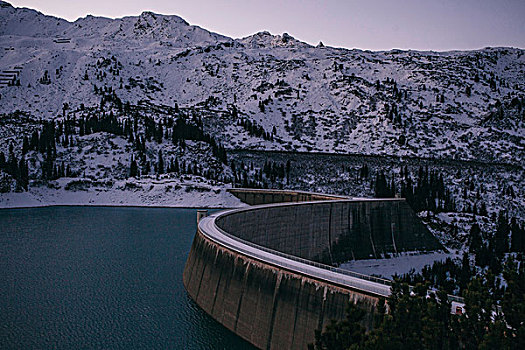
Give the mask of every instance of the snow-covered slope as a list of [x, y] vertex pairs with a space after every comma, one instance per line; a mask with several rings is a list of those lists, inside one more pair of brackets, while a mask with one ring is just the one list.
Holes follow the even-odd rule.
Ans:
[[433, 233], [449, 248], [459, 249], [466, 244], [472, 222], [477, 221], [485, 234], [492, 232], [500, 209], [523, 223], [525, 216], [525, 50], [513, 48], [488, 48], [472, 51], [436, 52], [398, 51], [375, 52], [308, 45], [286, 34], [278, 35], [262, 32], [236, 40], [191, 25], [179, 17], [145, 12], [138, 16], [115, 19], [90, 16], [71, 22], [0, 2], [0, 207], [34, 206], [55, 204], [237, 207], [243, 205], [227, 191], [230, 186], [284, 188], [343, 194], [359, 197], [371, 197], [382, 173], [399, 196], [405, 187], [416, 191], [429, 171], [447, 187], [436, 196], [441, 208], [436, 213], [424, 209], [418, 213]]
[[[0, 2], [0, 71], [17, 71], [15, 86], [0, 85], [0, 113], [8, 114], [20, 109], [40, 118], [53, 118], [60, 114], [64, 103], [72, 107], [97, 105], [100, 98], [94, 94], [94, 87], [112, 87], [121, 100], [136, 103], [141, 100], [172, 106], [195, 107], [203, 111], [222, 111], [220, 119], [215, 112], [204, 120], [205, 126], [230, 148], [245, 148], [378, 154], [469, 159], [522, 163], [525, 158], [524, 124], [525, 60], [524, 50], [512, 48], [488, 48], [474, 51], [446, 52], [389, 51], [377, 52], [310, 46], [286, 34], [274, 36], [266, 32], [235, 40], [190, 25], [179, 17], [144, 12], [140, 16], [111, 19], [88, 16], [72, 23], [27, 9], [15, 8], [4, 2]], [[269, 141], [255, 135], [239, 125], [239, 119], [251, 121], [273, 136]], [[111, 56], [117, 59], [119, 66], [105, 64]], [[39, 83], [46, 70], [49, 76], [48, 84]]]

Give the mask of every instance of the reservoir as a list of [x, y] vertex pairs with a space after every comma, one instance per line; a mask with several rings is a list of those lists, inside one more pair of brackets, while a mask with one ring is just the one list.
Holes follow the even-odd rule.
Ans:
[[182, 273], [196, 229], [196, 209], [93, 207], [48, 207], [42, 208], [0, 210], [0, 348], [7, 349], [255, 349], [251, 346], [206, 315], [187, 295], [182, 283]]

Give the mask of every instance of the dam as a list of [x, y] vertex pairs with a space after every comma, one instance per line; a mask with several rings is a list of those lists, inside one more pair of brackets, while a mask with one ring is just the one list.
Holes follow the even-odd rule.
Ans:
[[354, 259], [381, 257], [387, 254], [408, 251], [429, 251], [441, 249], [441, 245], [419, 220], [404, 199], [359, 199], [295, 191], [232, 189], [231, 193], [252, 206], [244, 208], [222, 211], [201, 219], [183, 272], [183, 283], [190, 297], [213, 318], [233, 332], [261, 349], [306, 349], [314, 340], [314, 330], [323, 328], [331, 319], [340, 320], [345, 317], [345, 309], [348, 302], [358, 303], [366, 311], [365, 326], [371, 328], [373, 320], [373, 312], [380, 299], [389, 297], [391, 281], [336, 268], [339, 263]]

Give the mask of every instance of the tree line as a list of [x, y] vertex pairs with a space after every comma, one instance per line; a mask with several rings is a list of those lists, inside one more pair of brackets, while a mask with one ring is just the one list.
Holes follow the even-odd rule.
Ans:
[[[95, 87], [98, 91], [102, 91], [103, 96], [99, 108], [86, 109], [83, 105], [77, 112], [83, 113], [79, 117], [68, 115], [69, 105], [65, 102], [62, 110], [64, 118], [48, 121], [44, 121], [40, 129], [33, 131], [30, 136], [24, 135], [22, 142], [21, 158], [16, 158], [12, 143], [7, 156], [0, 151], [0, 169], [16, 180], [17, 190], [27, 190], [29, 183], [29, 167], [26, 157], [28, 152], [33, 151], [42, 154], [42, 161], [38, 163], [40, 168], [36, 171], [44, 181], [79, 175], [63, 162], [56, 162], [57, 154], [57, 143], [66, 148], [74, 145], [75, 140], [74, 135], [80, 137], [100, 132], [104, 132], [126, 138], [139, 153], [138, 157], [132, 157], [129, 172], [130, 176], [137, 176], [141, 173], [145, 175], [150, 173], [151, 164], [146, 155], [146, 142], [151, 140], [161, 144], [164, 139], [170, 141], [175, 145], [185, 148], [185, 140], [203, 141], [210, 146], [213, 156], [223, 163], [227, 164], [227, 153], [223, 145], [218, 142], [215, 138], [204, 132], [202, 121], [199, 117], [193, 117], [191, 121], [183, 113], [173, 116], [155, 119], [146, 115], [140, 115], [136, 110], [132, 112], [129, 103], [123, 104], [113, 91], [107, 89], [103, 90]], [[173, 160], [167, 164], [158, 164], [160, 156], [154, 164], [154, 171], [159, 174], [169, 171], [177, 172], [177, 167], [182, 173], [216, 177], [215, 171], [204, 171], [196, 164], [187, 164]], [[122, 110], [126, 109], [130, 114], [126, 117], [118, 117], [111, 108], [106, 112], [103, 107], [108, 102]], [[4, 176], [2, 183], [2, 191], [9, 191], [7, 180]], [[142, 163], [140, 171], [138, 162]]]
[[[406, 166], [401, 168], [400, 175], [399, 186], [397, 185], [393, 174], [389, 180], [382, 170], [378, 173], [373, 183], [374, 197], [379, 198], [393, 198], [397, 194], [406, 199], [410, 206], [417, 212], [428, 210], [435, 212], [444, 212], [456, 211], [456, 203], [450, 191], [445, 184], [443, 176], [436, 170], [430, 170], [421, 166], [414, 180], [412, 174]], [[368, 169], [364, 170], [362, 169], [359, 173], [368, 175]]]
[[432, 282], [422, 275], [416, 277], [417, 282], [411, 286], [407, 282], [397, 279], [393, 283], [388, 300], [380, 299], [374, 311], [374, 322], [372, 330], [367, 332], [363, 324], [365, 313], [359, 304], [348, 303], [345, 320], [339, 321], [332, 321], [322, 330], [315, 330], [315, 342], [309, 345], [309, 350], [411, 349], [525, 349], [525, 264], [509, 259], [503, 271], [502, 275], [506, 283], [502, 285], [491, 271], [485, 271], [470, 278], [462, 291], [465, 312], [451, 313], [452, 305], [444, 289], [430, 290]]

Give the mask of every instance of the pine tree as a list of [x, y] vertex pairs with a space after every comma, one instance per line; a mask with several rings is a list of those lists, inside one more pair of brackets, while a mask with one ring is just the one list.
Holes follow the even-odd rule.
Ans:
[[478, 349], [483, 340], [487, 331], [487, 325], [491, 323], [491, 319], [494, 302], [490, 292], [490, 280], [494, 276], [489, 276], [488, 278], [476, 277], [469, 283], [464, 294], [465, 306], [468, 317], [464, 318], [461, 332], [462, 340], [466, 348], [471, 349]]
[[6, 164], [6, 159], [4, 154], [1, 150], [0, 152], [0, 169], [1, 169], [5, 168]]
[[459, 277], [459, 286], [461, 291], [465, 290], [466, 287], [469, 282], [472, 275], [468, 253], [464, 252], [463, 254], [461, 267], [461, 271]]
[[[517, 263], [510, 258], [503, 273], [507, 286], [504, 291], [500, 290], [498, 279], [491, 273], [483, 272], [468, 282], [462, 293], [465, 303], [465, 312], [461, 315], [454, 315], [450, 312], [452, 306], [445, 291], [430, 292], [429, 288], [432, 284], [429, 279], [440, 280], [439, 285], [456, 278], [460, 281], [467, 281], [472, 273], [465, 253], [461, 268], [449, 259], [445, 263], [437, 262], [430, 268], [425, 268], [422, 274], [412, 274], [405, 278], [412, 282], [412, 287], [399, 279], [394, 280], [388, 300], [388, 312], [386, 312], [383, 301], [379, 300], [376, 311], [373, 316], [373, 329], [366, 333], [360, 326], [363, 318], [356, 305], [352, 305], [348, 308], [359, 312], [351, 311], [343, 321], [329, 323], [322, 333], [319, 329], [315, 333], [315, 343], [309, 345], [309, 349], [321, 350], [340, 349], [365, 350], [376, 349], [525, 349], [525, 324], [522, 319], [525, 312], [525, 265]], [[425, 270], [432, 273], [425, 276]], [[498, 302], [502, 309], [497, 308]]]
[[376, 177], [376, 179], [374, 187], [374, 196], [377, 198], [384, 198], [389, 197], [390, 192], [388, 188], [388, 186], [385, 175], [381, 171]]
[[492, 249], [496, 257], [500, 259], [503, 257], [504, 253], [508, 252], [509, 248], [509, 238], [510, 230], [506, 213], [504, 211], [500, 211], [498, 217], [496, 231], [494, 235]]
[[149, 175], [151, 167], [151, 165], [149, 161], [145, 161], [142, 168], [142, 174], [145, 175]]
[[365, 338], [365, 329], [362, 324], [366, 312], [359, 307], [360, 306], [351, 302], [347, 304], [345, 321], [338, 322], [332, 321], [328, 324], [323, 332], [316, 330], [315, 335], [315, 345], [309, 345], [309, 350], [320, 350], [324, 349], [343, 350], [348, 349], [353, 345], [361, 344]]
[[17, 178], [18, 170], [18, 162], [14, 152], [13, 144], [11, 142], [9, 146], [8, 160], [7, 160], [5, 168], [6, 172], [15, 178]]
[[157, 174], [159, 174], [159, 175], [164, 173], [164, 162], [161, 149], [160, 151], [159, 149], [158, 155], [157, 170]]
[[516, 252], [525, 252], [525, 229], [521, 227], [520, 226], [517, 221], [516, 218], [512, 217], [510, 226], [511, 234], [511, 251]]
[[23, 139], [22, 154], [24, 155], [28, 152], [30, 148], [29, 145], [29, 141], [27, 137], [27, 136], [24, 135]]
[[507, 287], [505, 290], [503, 299], [501, 304], [506, 326], [505, 329], [507, 336], [511, 341], [509, 348], [518, 349], [525, 349], [525, 324], [524, 320], [525, 310], [525, 265], [522, 261], [519, 265], [514, 259], [509, 259], [503, 272], [503, 277], [507, 283]]
[[471, 227], [469, 234], [468, 243], [470, 252], [475, 254], [476, 253], [480, 250], [483, 244], [480, 227], [477, 223], [474, 223]]
[[136, 161], [132, 155], [130, 166], [129, 176], [132, 177], [137, 177], [138, 175], [138, 166]]

